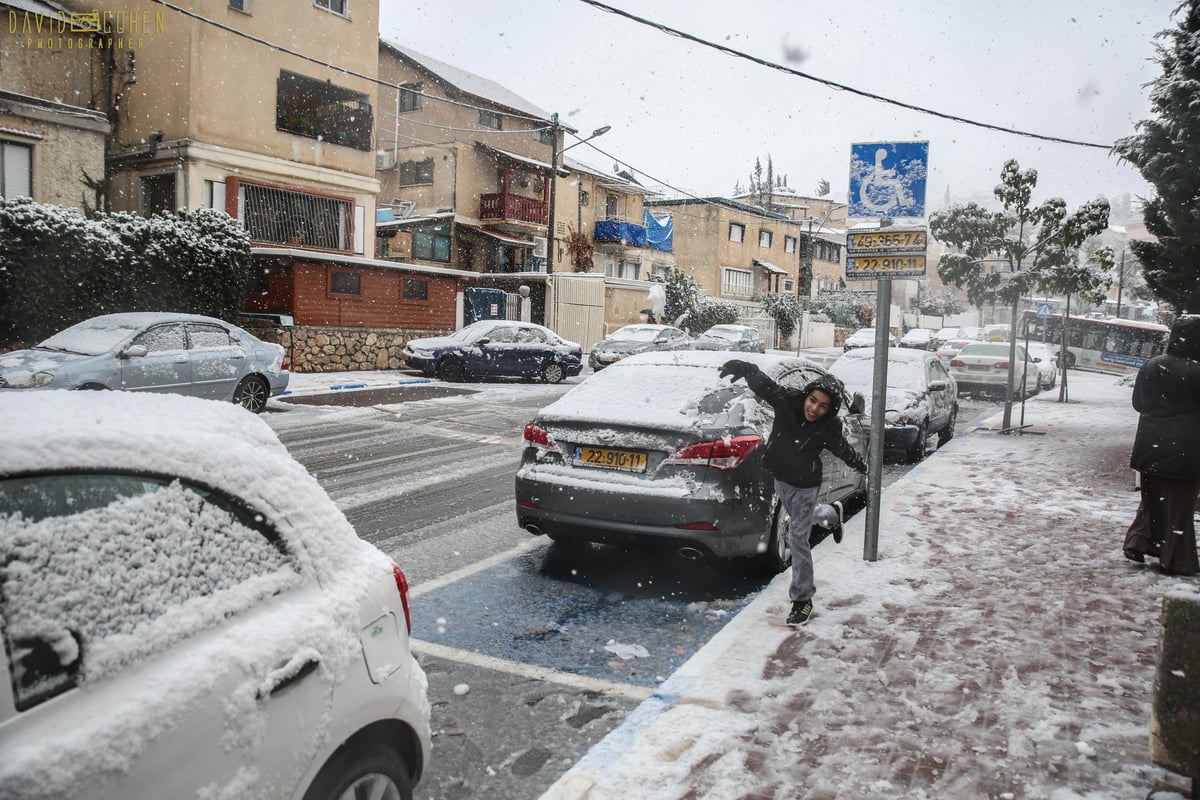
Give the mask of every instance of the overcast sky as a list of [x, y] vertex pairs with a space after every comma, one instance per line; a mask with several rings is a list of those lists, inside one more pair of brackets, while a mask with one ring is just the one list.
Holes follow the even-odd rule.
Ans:
[[[928, 207], [938, 210], [949, 192], [956, 203], [992, 189], [1007, 158], [1040, 173], [1034, 201], [1061, 195], [1072, 208], [1098, 195], [1150, 194], [1138, 171], [1099, 148], [1054, 143], [982, 129], [891, 106], [725, 54], [575, 0], [525, 0], [517, 4], [470, 0], [381, 1], [381, 36], [497, 82], [572, 126], [583, 136], [606, 124], [613, 129], [593, 142], [604, 154], [582, 144], [570, 156], [606, 170], [616, 161], [640, 171], [643, 184], [663, 183], [700, 196], [729, 195], [738, 181], [745, 188], [756, 157], [769, 157], [795, 190], [810, 194], [827, 178], [839, 199], [846, 199], [851, 143], [929, 141]], [[1171, 14], [1180, 0], [963, 0], [821, 4], [788, 0], [646, 0], [604, 0], [644, 19], [823, 79], [959, 117], [1060, 138], [1106, 145], [1134, 131], [1134, 124], [1150, 114], [1145, 84], [1161, 72], [1154, 60], [1154, 34], [1173, 26]]]

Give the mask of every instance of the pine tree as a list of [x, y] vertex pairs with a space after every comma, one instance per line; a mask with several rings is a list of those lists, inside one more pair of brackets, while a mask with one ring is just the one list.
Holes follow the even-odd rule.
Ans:
[[1158, 37], [1166, 43], [1157, 45], [1157, 60], [1163, 72], [1151, 85], [1151, 109], [1156, 117], [1138, 122], [1136, 134], [1118, 141], [1113, 149], [1116, 154], [1137, 167], [1145, 179], [1155, 187], [1156, 194], [1143, 205], [1143, 220], [1156, 241], [1131, 241], [1130, 246], [1143, 268], [1143, 278], [1157, 298], [1170, 304], [1178, 312], [1200, 312], [1200, 210], [1195, 199], [1200, 195], [1200, 124], [1200, 0], [1190, 0], [1181, 7], [1184, 17], [1175, 29], [1161, 32]]

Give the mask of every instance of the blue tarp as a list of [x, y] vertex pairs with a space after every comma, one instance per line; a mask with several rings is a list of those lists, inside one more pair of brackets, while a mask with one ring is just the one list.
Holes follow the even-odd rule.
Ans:
[[641, 247], [647, 247], [647, 233], [645, 228], [640, 225], [618, 221], [597, 221], [595, 228], [595, 240], [600, 241], [619, 241], [626, 245]]
[[667, 214], [657, 217], [651, 213], [648, 209], [644, 209], [644, 219], [648, 242], [648, 246], [652, 249], [668, 252], [673, 252], [673, 218], [671, 214]]

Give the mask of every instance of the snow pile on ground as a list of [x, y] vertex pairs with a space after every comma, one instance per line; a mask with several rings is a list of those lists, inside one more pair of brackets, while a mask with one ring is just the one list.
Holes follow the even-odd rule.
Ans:
[[1136, 422], [1127, 385], [1111, 376], [1071, 373], [1071, 402], [1057, 404], [1057, 390], [1028, 401], [1024, 436], [998, 434], [998, 419], [957, 438], [883, 493], [877, 561], [864, 561], [865, 512], [848, 523], [844, 544], [817, 547], [815, 617], [795, 634], [781, 624], [787, 607], [784, 574], [547, 793], [545, 799], [688, 798], [1013, 798], [1057, 800], [1143, 797], [1166, 773], [1149, 762], [1149, 721], [1162, 596], [1183, 580], [1122, 559], [1121, 542], [1138, 503], [1128, 459]]

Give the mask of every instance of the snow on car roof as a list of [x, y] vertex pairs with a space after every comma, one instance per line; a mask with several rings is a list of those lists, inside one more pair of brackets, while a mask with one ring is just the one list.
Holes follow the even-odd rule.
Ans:
[[[606, 424], [645, 426], [677, 430], [690, 430], [696, 422], [695, 410], [697, 402], [706, 394], [727, 381], [718, 375], [721, 366], [731, 358], [728, 352], [689, 350], [645, 353], [624, 359], [591, 376], [553, 403], [541, 410], [538, 416], [544, 421], [585, 421]], [[739, 359], [753, 363], [769, 374], [776, 374], [786, 365], [799, 364], [818, 367], [805, 359], [769, 354], [739, 353]]]
[[287, 539], [295, 527], [289, 520], [305, 517], [305, 528], [318, 534], [294, 543], [300, 562], [338, 567], [359, 541], [348, 521], [333, 503], [313, 503], [312, 498], [326, 494], [314, 478], [290, 455], [266, 422], [238, 405], [178, 395], [52, 390], [26, 394], [11, 392], [0, 394], [0, 478], [20, 473], [71, 470], [120, 470], [180, 476], [242, 498], [263, 512]]

